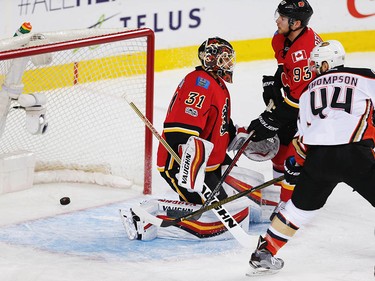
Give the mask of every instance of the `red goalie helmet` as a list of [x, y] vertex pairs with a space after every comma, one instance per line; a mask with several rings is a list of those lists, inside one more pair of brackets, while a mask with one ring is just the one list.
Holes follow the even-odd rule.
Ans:
[[235, 66], [235, 52], [231, 44], [227, 41], [221, 38], [217, 37], [212, 37], [214, 38], [209, 38], [201, 44], [198, 50], [198, 56], [200, 60], [202, 65], [206, 71], [213, 72], [227, 82], [232, 83], [233, 70]]

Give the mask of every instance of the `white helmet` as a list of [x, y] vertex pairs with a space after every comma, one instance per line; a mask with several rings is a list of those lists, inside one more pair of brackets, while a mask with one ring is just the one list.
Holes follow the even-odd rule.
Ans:
[[344, 65], [345, 61], [345, 52], [344, 48], [340, 42], [336, 40], [327, 40], [329, 41], [322, 42], [313, 48], [311, 52], [310, 59], [310, 71], [314, 71], [318, 74], [321, 74], [321, 67], [323, 62], [326, 61], [328, 64], [328, 70], [338, 66]]

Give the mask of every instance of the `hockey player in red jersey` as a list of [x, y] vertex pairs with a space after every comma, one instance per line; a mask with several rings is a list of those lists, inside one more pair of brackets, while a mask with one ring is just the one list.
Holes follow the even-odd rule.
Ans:
[[299, 106], [298, 131], [293, 143], [295, 148], [294, 155], [285, 160], [285, 179], [292, 184], [296, 184], [292, 197], [274, 218], [264, 237], [260, 237], [257, 248], [251, 255], [249, 275], [254, 275], [275, 273], [282, 268], [284, 264], [283, 260], [274, 257], [280, 248], [284, 246], [300, 227], [308, 223], [325, 204], [331, 193], [338, 183], [343, 182], [350, 186], [371, 204], [375, 208], [375, 155], [374, 151], [375, 131], [373, 119], [375, 100], [375, 73], [372, 69], [344, 67], [345, 51], [341, 43], [335, 40], [322, 42], [311, 51], [311, 69], [319, 75], [312, 80], [299, 99]]
[[[213, 145], [213, 149], [207, 163], [205, 181], [210, 188], [214, 188], [217, 181], [221, 176], [220, 166], [231, 160], [227, 157], [226, 150], [230, 141], [234, 136], [236, 130], [230, 117], [231, 111], [230, 94], [224, 82], [232, 83], [232, 77], [235, 64], [235, 53], [230, 43], [223, 39], [215, 37], [208, 39], [199, 46], [198, 56], [202, 64], [184, 78], [177, 88], [169, 106], [164, 123], [163, 136], [174, 151], [178, 152], [180, 146], [186, 144], [190, 136], [195, 136], [210, 141]], [[179, 172], [179, 166], [161, 143], [158, 148], [157, 161], [158, 170], [174, 191], [178, 193], [181, 200], [190, 203], [202, 204], [203, 200], [200, 194], [187, 189], [179, 185], [176, 176]], [[225, 193], [222, 189], [218, 198], [226, 197]]]
[[[302, 91], [316, 75], [309, 70], [308, 59], [311, 51], [315, 46], [321, 42], [321, 38], [309, 27], [307, 26], [314, 11], [307, 0], [284, 0], [280, 2], [275, 13], [276, 22], [278, 29], [272, 40], [272, 45], [278, 65], [277, 71], [274, 76], [263, 76], [263, 99], [267, 106], [272, 99], [276, 108], [271, 112], [265, 111], [257, 119], [253, 120], [248, 128], [249, 132], [253, 130], [255, 131], [253, 138], [254, 141], [262, 140], [273, 136], [277, 133], [280, 139], [280, 149], [276, 156], [272, 159], [273, 165], [274, 177], [280, 176], [284, 170], [283, 164], [291, 150], [291, 141], [296, 131], [296, 121], [298, 113], [298, 104]], [[283, 207], [293, 192], [294, 186], [284, 181], [280, 183], [281, 187], [280, 202], [278, 206], [271, 217]], [[281, 89], [283, 88], [283, 95]]]

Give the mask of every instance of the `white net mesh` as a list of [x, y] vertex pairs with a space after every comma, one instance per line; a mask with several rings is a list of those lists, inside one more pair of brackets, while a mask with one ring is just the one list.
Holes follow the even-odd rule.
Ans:
[[[42, 33], [52, 46], [59, 42], [70, 40], [71, 49], [66, 50], [52, 49], [52, 64], [37, 67], [29, 60], [21, 81], [24, 85], [23, 94], [34, 93], [44, 93], [47, 97], [47, 105], [48, 131], [43, 135], [32, 135], [25, 129], [25, 110], [13, 108], [18, 105], [17, 101], [12, 101], [8, 115], [5, 130], [0, 140], [0, 154], [22, 149], [34, 152], [37, 160], [36, 171], [76, 170], [99, 173], [124, 178], [140, 185], [144, 185], [144, 174], [145, 154], [145, 127], [124, 99], [125, 95], [139, 107], [143, 114], [145, 114], [147, 100], [153, 99], [146, 94], [147, 52], [147, 37], [127, 39], [125, 30], [95, 30], [79, 30], [64, 32]], [[108, 40], [104, 43], [83, 47], [75, 47], [82, 41], [93, 36], [97, 37], [110, 38], [119, 33], [124, 33], [124, 40], [114, 41]], [[27, 42], [31, 35], [26, 35], [19, 37], [0, 41], [0, 51], [17, 47]], [[2, 60], [0, 64], [0, 86], [4, 81], [13, 60]]]

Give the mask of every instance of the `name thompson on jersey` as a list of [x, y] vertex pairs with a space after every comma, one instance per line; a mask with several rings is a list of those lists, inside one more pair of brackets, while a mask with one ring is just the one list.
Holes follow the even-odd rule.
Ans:
[[345, 84], [355, 86], [357, 86], [358, 82], [358, 78], [351, 75], [331, 75], [333, 76], [325, 77], [321, 77], [317, 78], [308, 85], [309, 90], [317, 86], [332, 84], [337, 83], [341, 84]]
[[375, 132], [373, 121], [373, 113], [375, 101], [375, 74], [373, 70], [364, 68], [353, 68], [341, 66], [330, 70], [313, 80], [306, 91], [302, 95], [300, 99], [300, 107], [307, 109], [299, 112], [298, 126], [300, 135], [303, 139], [303, 143], [311, 145], [333, 145], [344, 144], [369, 139], [374, 140]]

